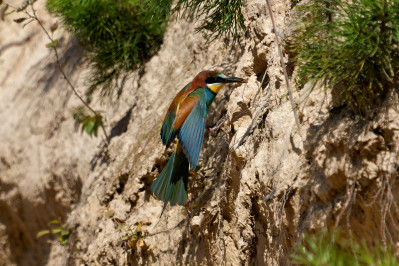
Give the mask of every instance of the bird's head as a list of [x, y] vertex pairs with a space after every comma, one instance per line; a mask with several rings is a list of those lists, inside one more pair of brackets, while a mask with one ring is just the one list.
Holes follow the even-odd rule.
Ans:
[[224, 85], [228, 83], [247, 83], [247, 80], [240, 78], [231, 76], [227, 76], [221, 73], [213, 72], [214, 71], [209, 71], [207, 76], [205, 80], [206, 86], [213, 92], [217, 94]]

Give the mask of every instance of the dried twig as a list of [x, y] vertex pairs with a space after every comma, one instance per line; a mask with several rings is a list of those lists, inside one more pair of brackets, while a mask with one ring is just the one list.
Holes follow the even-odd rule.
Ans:
[[283, 71], [288, 92], [289, 93], [289, 97], [292, 107], [294, 113], [295, 121], [297, 125], [298, 129], [300, 129], [300, 125], [297, 114], [296, 107], [295, 103], [293, 99], [292, 92], [289, 81], [288, 76], [285, 65], [284, 58], [278, 36], [277, 31], [270, 3], [270, 0], [266, 0], [271, 20], [272, 20], [273, 28], [276, 38], [278, 50], [280, 56], [281, 62], [281, 64]]
[[[56, 45], [51, 45], [50, 47], [52, 48], [55, 54], [57, 67], [64, 78], [67, 82], [69, 86], [77, 97], [94, 115], [98, 115], [98, 112], [93, 109], [79, 94], [67, 76], [62, 67], [60, 61]], [[35, 3], [31, 3], [32, 14], [27, 11], [25, 11], [25, 15], [26, 14], [32, 19], [38, 22], [39, 26], [40, 26], [47, 36], [51, 43], [55, 43], [56, 41], [49, 33], [44, 26], [40, 20], [37, 16], [36, 11], [33, 5]], [[109, 144], [109, 138], [108, 134], [107, 134], [104, 126], [102, 122], [100, 126], [101, 126], [105, 137], [106, 144]]]

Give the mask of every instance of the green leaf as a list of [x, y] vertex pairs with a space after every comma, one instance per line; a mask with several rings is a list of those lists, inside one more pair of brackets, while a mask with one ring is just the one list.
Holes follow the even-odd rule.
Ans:
[[61, 228], [53, 228], [55, 229], [51, 229], [51, 232], [54, 234], [60, 233], [62, 230]]
[[63, 236], [69, 236], [70, 232], [67, 230], [61, 230], [60, 234]]
[[92, 130], [94, 125], [92, 121], [89, 121], [86, 125], [86, 132], [89, 136], [90, 135], [92, 134]]
[[58, 43], [58, 40], [55, 40], [51, 42], [46, 44], [45, 47], [47, 48], [56, 47]]
[[96, 120], [93, 127], [92, 132], [94, 135], [95, 136], [97, 137], [98, 128], [101, 123], [100, 121]]
[[53, 220], [48, 223], [50, 224], [60, 224], [60, 221], [58, 220]]
[[36, 236], [38, 238], [39, 238], [45, 235], [50, 233], [50, 230], [41, 230], [43, 231], [39, 231]]
[[69, 233], [68, 235], [64, 235], [60, 234], [59, 236], [58, 234], [57, 240], [63, 245], [67, 244], [67, 243], [69, 239]]

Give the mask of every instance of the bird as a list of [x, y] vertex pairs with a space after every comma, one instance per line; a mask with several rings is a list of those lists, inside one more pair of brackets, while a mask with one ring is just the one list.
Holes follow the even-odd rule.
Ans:
[[178, 139], [176, 146], [166, 165], [151, 186], [152, 191], [164, 204], [161, 214], [161, 217], [168, 203], [172, 206], [177, 204], [184, 205], [188, 199], [187, 187], [188, 183], [189, 169], [195, 170], [197, 166], [206, 128], [206, 115], [211, 104], [220, 90], [225, 84], [232, 83], [246, 83], [248, 80], [232, 76], [227, 76], [216, 71], [211, 71], [207, 70], [201, 72], [177, 94], [171, 103], [164, 119], [160, 134], [163, 144], [168, 148], [174, 139]]

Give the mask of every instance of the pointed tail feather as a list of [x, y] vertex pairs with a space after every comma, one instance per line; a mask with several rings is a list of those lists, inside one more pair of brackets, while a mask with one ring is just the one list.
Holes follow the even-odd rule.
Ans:
[[169, 192], [169, 188], [171, 183], [171, 179], [173, 171], [173, 167], [175, 158], [175, 153], [173, 153], [169, 160], [167, 164], [164, 168], [161, 173], [155, 181], [153, 182], [152, 187], [152, 192], [160, 199], [167, 202], [170, 197]]
[[189, 163], [181, 147], [180, 143], [177, 143], [175, 151], [170, 158], [168, 162], [157, 179], [153, 182], [152, 189], [153, 193], [161, 200], [164, 201], [164, 206], [161, 215], [162, 216], [164, 210], [169, 201], [172, 206], [178, 204], [183, 205], [187, 202], [188, 196], [187, 192], [188, 174]]

